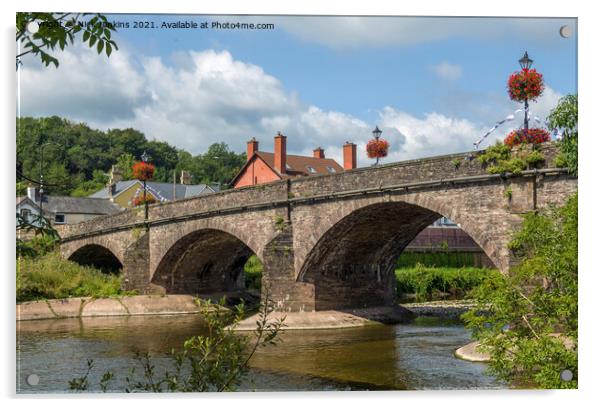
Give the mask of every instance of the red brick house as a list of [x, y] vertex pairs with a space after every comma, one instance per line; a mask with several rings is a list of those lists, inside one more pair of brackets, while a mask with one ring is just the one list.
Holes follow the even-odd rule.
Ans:
[[274, 153], [258, 151], [259, 143], [254, 138], [247, 142], [247, 162], [230, 183], [235, 188], [265, 183], [293, 177], [340, 173], [349, 169], [353, 169], [357, 167], [356, 145], [348, 142], [343, 146], [344, 154], [344, 165], [342, 166], [333, 159], [325, 157], [325, 151], [319, 147], [314, 150], [312, 157], [287, 154], [286, 145], [286, 137], [278, 132], [274, 139]]

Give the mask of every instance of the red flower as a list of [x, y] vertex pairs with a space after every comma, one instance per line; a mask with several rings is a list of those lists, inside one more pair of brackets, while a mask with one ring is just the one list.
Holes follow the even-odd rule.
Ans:
[[153, 164], [148, 163], [140, 161], [142, 162], [136, 162], [132, 167], [133, 173], [133, 177], [141, 181], [146, 181], [152, 179], [154, 172], [155, 168]]
[[[132, 201], [132, 206], [134, 207], [142, 205], [145, 203], [145, 199], [143, 194], [140, 195], [135, 197]], [[157, 201], [153, 195], [149, 193], [147, 193], [146, 197], [146, 201], [149, 205], [157, 202]]]
[[509, 97], [513, 100], [518, 101], [531, 100], [535, 99], [541, 95], [545, 87], [543, 81], [543, 76], [534, 69], [524, 69], [514, 73], [509, 77], [507, 86]]
[[537, 144], [545, 142], [550, 141], [550, 134], [547, 130], [538, 128], [531, 128], [527, 130], [523, 129], [518, 130], [514, 130], [508, 134], [504, 141], [504, 143], [510, 147], [525, 143], [526, 144]]
[[367, 154], [369, 158], [382, 158], [387, 156], [389, 147], [389, 143], [383, 139], [373, 139], [368, 142], [366, 148]]

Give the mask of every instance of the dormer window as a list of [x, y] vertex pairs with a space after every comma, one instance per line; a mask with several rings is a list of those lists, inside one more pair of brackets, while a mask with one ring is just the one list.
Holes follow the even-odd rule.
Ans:
[[314, 167], [308, 166], [307, 165], [307, 169], [310, 174], [314, 174], [317, 173], [316, 169]]
[[336, 173], [336, 169], [330, 166], [328, 166], [326, 167], [329, 173]]
[[292, 169], [288, 163], [285, 165], [286, 170], [291, 171]]

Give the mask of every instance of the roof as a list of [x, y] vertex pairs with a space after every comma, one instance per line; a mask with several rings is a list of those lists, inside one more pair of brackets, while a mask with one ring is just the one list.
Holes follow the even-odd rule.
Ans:
[[28, 204], [31, 206], [36, 207], [38, 207], [38, 205], [34, 202], [27, 196], [17, 196], [16, 199], [16, 206], [27, 203]]
[[[189, 185], [157, 182], [147, 181], [147, 190], [151, 192], [159, 201], [170, 201], [174, 199], [174, 185], [175, 187], [175, 199], [181, 199], [215, 192], [215, 190], [209, 186], [205, 184]], [[143, 183], [137, 180], [128, 180], [126, 181], [118, 181], [115, 188], [114, 197], [138, 183], [142, 189]], [[108, 188], [106, 187], [89, 196], [92, 198], [99, 198], [106, 199], [110, 198]]]
[[47, 195], [43, 195], [43, 206], [44, 212], [55, 213], [67, 213], [90, 214], [96, 214], [100, 215], [105, 214], [111, 214], [119, 212], [122, 210], [119, 206], [106, 199], [102, 199], [86, 197], [54, 196]]
[[[287, 168], [285, 174], [280, 174], [275, 170], [274, 159], [274, 153], [260, 151], [256, 151], [253, 157], [251, 157], [231, 182], [233, 185], [239, 177], [245, 170], [251, 161], [257, 156], [262, 160], [277, 174], [282, 178], [287, 178], [297, 176], [322, 175], [343, 172], [344, 170], [334, 159], [328, 158], [319, 158], [306, 156], [292, 155], [286, 154], [286, 162]], [[310, 170], [310, 168], [316, 171]]]

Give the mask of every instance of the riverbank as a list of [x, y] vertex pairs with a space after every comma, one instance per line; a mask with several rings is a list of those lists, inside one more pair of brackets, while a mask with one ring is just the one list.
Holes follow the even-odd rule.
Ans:
[[[81, 297], [76, 298], [40, 300], [20, 303], [16, 307], [16, 320], [31, 320], [110, 316], [192, 314], [200, 312], [192, 295], [139, 295], [104, 298]], [[355, 327], [381, 323], [387, 324], [407, 322], [417, 316], [433, 316], [443, 318], [457, 318], [475, 305], [470, 300], [453, 300], [403, 304], [393, 307], [376, 307], [365, 309], [354, 309], [335, 311], [326, 311], [291, 313], [287, 315], [287, 329], [315, 329]], [[253, 315], [241, 324], [240, 330], [254, 329], [256, 323]], [[285, 313], [274, 312], [270, 318], [282, 317]]]
[[21, 303], [16, 305], [16, 321], [87, 317], [110, 316], [187, 314], [198, 313], [199, 309], [195, 302], [195, 297], [188, 295], [139, 295], [137, 296], [129, 296], [105, 298], [97, 298], [85, 297], [61, 299], [41, 300]]
[[474, 301], [468, 300], [444, 300], [440, 301], [419, 302], [413, 303], [404, 303], [399, 304], [412, 312], [417, 316], [428, 316], [444, 318], [451, 318], [458, 319], [464, 313], [475, 307]]

